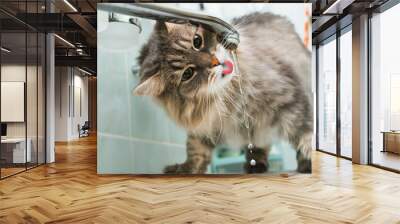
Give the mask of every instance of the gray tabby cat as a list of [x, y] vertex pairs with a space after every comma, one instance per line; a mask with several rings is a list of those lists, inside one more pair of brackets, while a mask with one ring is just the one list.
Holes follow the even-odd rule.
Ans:
[[[235, 66], [231, 52], [222, 47], [223, 41], [218, 42], [216, 34], [202, 27], [189, 24], [174, 24], [157, 22], [148, 43], [144, 46], [138, 59], [140, 66], [140, 82], [133, 92], [137, 95], [146, 95], [151, 96], [164, 107], [170, 117], [187, 130], [188, 134], [187, 145], [187, 159], [184, 163], [167, 166], [164, 173], [183, 173], [194, 174], [205, 173], [211, 158], [212, 149], [218, 144], [227, 144], [235, 148], [240, 148], [251, 142], [257, 147], [257, 154], [261, 154], [257, 160], [258, 172], [266, 171], [266, 160], [272, 140], [283, 139], [291, 143], [297, 150], [298, 172], [311, 173], [312, 110], [309, 85], [311, 73], [310, 66], [311, 58], [310, 53], [304, 46], [292, 24], [283, 17], [267, 13], [253, 13], [234, 20], [233, 25], [239, 31], [241, 40], [237, 50], [238, 62]], [[249, 128], [244, 127], [247, 120]]]

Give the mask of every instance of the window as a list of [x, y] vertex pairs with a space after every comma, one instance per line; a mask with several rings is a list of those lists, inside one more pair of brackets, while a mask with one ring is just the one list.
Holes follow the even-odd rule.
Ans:
[[352, 37], [351, 26], [346, 30], [344, 32], [340, 37], [340, 136], [341, 134], [340, 141], [340, 154], [345, 157], [352, 158]]
[[324, 151], [332, 153], [336, 153], [336, 74], [336, 40], [334, 36], [331, 41], [319, 46], [318, 51], [318, 121], [318, 149]]
[[370, 113], [371, 127], [372, 152], [371, 156], [373, 164], [397, 170], [400, 170], [400, 76], [400, 65], [399, 61], [400, 43], [400, 34], [396, 28], [400, 19], [400, 5], [397, 5], [379, 14], [375, 14], [371, 19], [371, 41], [372, 39], [371, 48], [371, 100], [370, 98], [371, 109]]

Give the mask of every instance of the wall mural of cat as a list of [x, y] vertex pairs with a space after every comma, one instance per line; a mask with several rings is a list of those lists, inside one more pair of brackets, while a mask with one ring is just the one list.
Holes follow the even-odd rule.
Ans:
[[[256, 12], [233, 19], [232, 24], [240, 34], [240, 43], [235, 53], [225, 49], [223, 40], [218, 41], [216, 34], [199, 25], [185, 24], [175, 24], [158, 21], [147, 43], [142, 49], [138, 60], [140, 81], [133, 94], [150, 96], [161, 105], [173, 120], [187, 131], [186, 162], [179, 164], [175, 164], [165, 167], [164, 174], [204, 174], [212, 159], [212, 151], [216, 145], [224, 144], [237, 148], [245, 148], [247, 161], [244, 165], [246, 171], [259, 173], [268, 171], [267, 157], [272, 143], [275, 139], [282, 139], [290, 143], [296, 150], [298, 163], [297, 172], [310, 173], [313, 129], [313, 110], [311, 102], [311, 53], [305, 46], [291, 23], [284, 17], [266, 12]], [[247, 147], [250, 141], [252, 147]]]

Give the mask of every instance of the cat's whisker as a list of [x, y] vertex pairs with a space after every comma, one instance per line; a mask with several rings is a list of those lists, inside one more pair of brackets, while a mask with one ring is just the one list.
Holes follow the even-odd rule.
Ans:
[[[236, 122], [241, 122], [241, 120], [236, 117], [236, 115], [231, 113], [233, 111], [227, 111], [230, 112], [229, 115], [230, 115], [230, 119], [232, 119]], [[241, 109], [236, 106], [238, 105], [234, 106], [236, 109], [236, 110], [240, 110]], [[227, 97], [226, 99], [230, 102], [228, 103], [232, 103], [230, 100], [229, 101]], [[226, 94], [223, 95], [226, 96]], [[227, 115], [228, 116], [228, 112]]]
[[246, 95], [244, 93], [242, 86], [242, 75], [239, 69], [239, 64], [237, 58], [236, 52], [232, 52], [231, 51], [234, 62], [234, 65], [237, 72], [238, 82], [240, 94], [242, 97], [242, 106], [244, 107], [242, 111], [243, 111], [244, 117], [243, 115], [244, 119], [246, 117], [248, 118], [244, 120], [244, 122], [247, 129], [249, 126], [249, 120], [255, 119], [247, 112], [245, 104], [245, 102], [247, 102], [246, 98], [245, 100]]
[[[223, 90], [222, 97], [224, 98], [236, 108], [236, 111], [242, 111], [242, 110], [238, 104], [234, 102], [234, 100], [229, 96], [233, 93], [226, 91], [228, 90], [224, 91]], [[236, 122], [239, 123], [243, 123], [244, 121], [236, 116], [236, 114], [233, 114], [229, 113], [230, 115], [230, 119], [232, 119]], [[226, 109], [228, 109], [227, 106]]]
[[229, 35], [225, 35], [221, 41], [222, 42], [220, 42], [223, 47], [226, 48], [227, 48], [227, 45], [226, 45]]
[[216, 80], [217, 76], [218, 75], [214, 74], [212, 80], [212, 85]]
[[207, 112], [208, 114], [210, 110], [209, 107], [210, 107], [209, 96], [210, 91], [209, 88], [209, 79], [207, 82], [207, 91], [204, 98], [205, 104], [205, 109], [204, 107], [205, 111], [205, 115]]
[[224, 45], [224, 44], [227, 38], [227, 36], [226, 34], [220, 42], [223, 47]]
[[235, 109], [240, 111], [242, 109], [238, 103], [234, 102], [234, 100], [232, 98], [228, 97], [227, 98], [227, 99], [231, 105], [232, 104], [235, 108], [237, 108]]
[[[240, 92], [242, 96], [243, 102], [244, 105], [244, 101], [245, 102], [249, 100], [245, 100], [245, 95], [243, 93], [242, 85], [242, 81], [241, 76], [237, 76], [239, 77], [238, 83]], [[248, 119], [252, 119], [253, 121], [254, 117], [249, 114], [246, 110], [243, 110], [243, 114], [246, 116], [247, 116]]]
[[[212, 104], [211, 100], [212, 100], [210, 95], [206, 96], [208, 97], [208, 113], [210, 114], [212, 111], [212, 105], [211, 102]], [[211, 126], [212, 122], [211, 118], [209, 121], [209, 125]]]
[[208, 78], [208, 85], [209, 83], [211, 78], [214, 73], [209, 73], [207, 80]]
[[210, 113], [211, 108], [210, 93], [211, 92], [210, 85], [210, 77], [212, 76], [209, 76], [207, 84], [207, 93], [206, 98], [207, 96], [207, 101], [208, 113]]
[[210, 94], [212, 97], [212, 91], [211, 80], [213, 76], [216, 73], [211, 73], [208, 78], [207, 87], [207, 91], [208, 91], [207, 95], [208, 107], [208, 113], [210, 113], [211, 109], [211, 99]]
[[[223, 97], [238, 110], [241, 111], [241, 109], [240, 104], [239, 104], [232, 99], [230, 95], [232, 95], [232, 93], [227, 91], [224, 91], [223, 93]], [[228, 88], [225, 89], [230, 90], [229, 86]]]
[[209, 95], [208, 92], [204, 98], [205, 103], [204, 101], [205, 104], [205, 114], [208, 114], [210, 110], [210, 106]]
[[216, 141], [220, 141], [220, 138], [222, 134], [223, 125], [222, 121], [222, 117], [220, 111], [219, 104], [217, 103], [220, 103], [216, 100], [216, 96], [213, 92], [212, 95], [214, 98], [215, 103], [217, 112], [218, 112], [220, 123], [219, 133], [217, 138], [218, 140]]

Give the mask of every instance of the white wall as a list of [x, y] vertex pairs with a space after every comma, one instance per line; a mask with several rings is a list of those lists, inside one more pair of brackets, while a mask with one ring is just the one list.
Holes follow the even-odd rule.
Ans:
[[[36, 76], [36, 66], [29, 66], [25, 67], [25, 65], [11, 64], [6, 64], [1, 66], [1, 81], [4, 82], [12, 81], [23, 82], [27, 83], [25, 79], [26, 77], [26, 72], [27, 72], [29, 84], [30, 85], [36, 86], [36, 81], [31, 76]], [[35, 111], [37, 106], [36, 103], [36, 88], [27, 88], [27, 103], [30, 108], [28, 109], [27, 118], [29, 123], [28, 126], [28, 137], [30, 137], [29, 134], [36, 130], [36, 121], [37, 117], [36, 113], [32, 113], [32, 111]], [[8, 122], [7, 129], [7, 133], [8, 137], [25, 137], [25, 122]], [[7, 110], [7, 108], [1, 108], [1, 110]], [[30, 123], [34, 121], [35, 124]], [[30, 130], [32, 127], [32, 131]]]
[[[78, 124], [83, 125], [84, 122], [88, 120], [88, 78], [81, 72], [75, 68], [69, 67], [56, 67], [55, 98], [55, 141], [67, 141], [79, 138], [78, 128]], [[81, 112], [80, 114], [79, 105], [81, 105]]]
[[68, 141], [69, 124], [68, 126], [69, 108], [69, 88], [70, 82], [69, 67], [56, 67], [55, 70], [55, 141]]
[[[45, 98], [44, 80], [44, 74], [41, 66], [20, 64], [14, 63], [12, 64], [3, 64], [1, 67], [1, 82], [24, 82], [26, 86], [26, 107], [25, 105], [20, 109], [22, 113], [26, 113], [26, 120], [21, 122], [7, 122], [7, 137], [12, 138], [23, 138], [27, 136], [31, 143], [30, 147], [32, 152], [32, 161], [35, 162], [37, 157], [40, 163], [44, 163], [45, 138], [44, 140], [45, 130], [44, 102]], [[1, 107], [2, 112], [16, 113], [13, 108]], [[2, 95], [2, 98], [8, 98], [7, 95]]]
[[[72, 137], [75, 138], [79, 137], [78, 128], [77, 129], [78, 124], [83, 125], [85, 121], [88, 121], [88, 77], [86, 76], [84, 77], [80, 75], [81, 73], [79, 75], [75, 75], [74, 78], [74, 87], [75, 93], [74, 91], [75, 96], [73, 97], [75, 100], [75, 105], [73, 109], [71, 109], [76, 111], [72, 111], [71, 128], [72, 126], [71, 133]], [[81, 101], [79, 106], [79, 104], [77, 96], [79, 96], [78, 90], [79, 92], [80, 90], [80, 99]], [[81, 107], [81, 112], [79, 111], [79, 107]]]
[[[2, 65], [1, 68], [1, 81], [5, 82], [10, 81], [26, 82], [25, 81], [26, 69], [25, 64], [23, 65], [14, 64], [11, 64], [7, 65]], [[25, 137], [25, 122], [10, 122], [12, 123], [7, 123], [7, 136], [10, 137]], [[1, 108], [1, 110], [5, 110], [8, 108]], [[32, 69], [28, 66], [28, 70]]]

